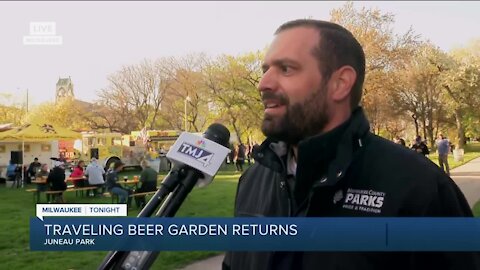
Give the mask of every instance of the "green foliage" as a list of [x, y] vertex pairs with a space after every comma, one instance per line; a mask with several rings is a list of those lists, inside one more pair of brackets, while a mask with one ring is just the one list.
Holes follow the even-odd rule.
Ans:
[[366, 56], [366, 74], [363, 92], [363, 97], [362, 104], [370, 120], [373, 131], [378, 132], [389, 123], [395, 123], [398, 117], [398, 113], [391, 101], [392, 94], [396, 89], [396, 82], [391, 79], [396, 77], [395, 73], [398, 69], [402, 69], [403, 63], [411, 57], [415, 48], [419, 42], [419, 37], [414, 33], [412, 29], [401, 35], [394, 34], [393, 29], [395, 18], [393, 14], [383, 12], [376, 8], [372, 8], [368, 9], [364, 8], [356, 9], [353, 2], [349, 2], [339, 8], [331, 10], [331, 21], [338, 23], [348, 29], [357, 39], [362, 46]]
[[263, 107], [257, 86], [261, 76], [261, 65], [262, 53], [258, 52], [237, 57], [228, 56], [224, 55], [209, 64], [205, 70], [205, 82], [209, 90], [209, 94], [215, 107], [215, 113], [220, 121], [228, 124], [236, 134], [238, 142], [246, 142], [246, 138], [254, 133], [254, 130], [260, 126], [260, 122], [263, 117], [262, 113]]
[[26, 110], [21, 102], [16, 101], [14, 96], [12, 94], [4, 93], [0, 93], [0, 124], [7, 123], [11, 123], [15, 125], [20, 125], [23, 118], [25, 116]]
[[89, 128], [87, 121], [83, 117], [84, 112], [78, 103], [76, 103], [74, 99], [70, 97], [68, 97], [58, 101], [57, 103], [51, 102], [46, 102], [34, 107], [29, 111], [24, 120], [24, 122], [33, 122], [39, 120], [45, 121], [49, 123], [55, 124], [60, 126], [76, 130], [88, 130]]
[[480, 201], [478, 201], [474, 206], [472, 210], [474, 217], [480, 217]]
[[398, 135], [406, 132], [408, 126], [415, 128], [415, 133], [427, 138], [431, 143], [440, 129], [447, 130], [452, 128], [456, 129], [457, 145], [461, 145], [467, 128], [471, 133], [474, 129], [472, 124], [479, 120], [480, 90], [480, 57], [478, 51], [480, 40], [475, 40], [463, 48], [458, 48], [448, 54], [440, 50], [433, 44], [421, 40], [419, 36], [411, 29], [400, 35], [393, 33], [393, 27], [395, 20], [395, 15], [375, 8], [355, 8], [353, 2], [349, 2], [339, 8], [331, 11], [332, 21], [339, 23], [351, 31], [363, 46], [366, 56], [366, 76], [362, 103], [370, 120], [373, 131], [377, 133], [381, 132], [388, 137]]

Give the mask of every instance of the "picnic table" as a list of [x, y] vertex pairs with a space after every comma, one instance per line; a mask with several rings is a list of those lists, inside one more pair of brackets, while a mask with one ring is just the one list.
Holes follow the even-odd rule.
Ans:
[[116, 182], [119, 184], [123, 186], [135, 186], [135, 188], [138, 188], [138, 186], [137, 186], [140, 181], [139, 181], [138, 177], [135, 177], [131, 178], [126, 178], [120, 179]]
[[82, 176], [78, 177], [70, 177], [65, 180], [67, 182], [71, 182], [73, 184], [77, 181], [79, 181], [83, 184], [81, 185], [80, 186], [84, 185], [82, 186], [87, 186], [88, 184], [88, 179], [86, 177]]
[[38, 184], [45, 184], [48, 182], [45, 180], [32, 180], [31, 183]]
[[[84, 194], [83, 191], [87, 191], [96, 189], [98, 187], [92, 187], [88, 186], [82, 187], [76, 187], [73, 185], [68, 185], [66, 190], [64, 191], [41, 190], [38, 189], [38, 185], [43, 185], [47, 184], [47, 179], [48, 178], [44, 177], [42, 178], [38, 178], [35, 180], [30, 181], [35, 184], [37, 184], [37, 188], [33, 189], [29, 189], [25, 190], [28, 192], [32, 192], [33, 196], [34, 202], [40, 203], [40, 194], [42, 193], [46, 194], [47, 202], [51, 194], [53, 198], [54, 197], [63, 193], [64, 192], [71, 192], [75, 191], [77, 197], [79, 192], [83, 198]], [[65, 179], [65, 182], [73, 181], [81, 179], [85, 179], [82, 177], [73, 177]]]

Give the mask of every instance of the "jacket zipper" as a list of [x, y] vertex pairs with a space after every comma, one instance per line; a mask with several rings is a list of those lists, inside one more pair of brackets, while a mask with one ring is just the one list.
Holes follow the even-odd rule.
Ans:
[[[292, 200], [290, 190], [290, 188], [287, 181], [287, 172], [286, 167], [281, 157], [279, 157], [275, 152], [275, 156], [279, 159], [283, 169], [280, 181], [280, 190], [287, 193], [288, 211], [288, 217], [292, 217], [293, 213]], [[268, 265], [267, 269], [272, 269], [273, 267], [274, 262], [273, 260], [276, 254], [276, 252], [272, 252], [269, 257], [267, 265]]]
[[280, 184], [280, 189], [284, 191], [282, 192], [287, 192], [288, 208], [288, 216], [291, 217], [292, 217], [292, 208], [291, 203], [292, 205], [292, 200], [290, 194], [290, 189], [288, 185], [287, 180], [283, 175]]
[[292, 203], [291, 192], [290, 188], [288, 184], [287, 176], [287, 172], [286, 167], [283, 161], [280, 157], [277, 156], [279, 159], [283, 169], [282, 174], [282, 178], [280, 182], [280, 189], [287, 193], [288, 207], [288, 217], [292, 217], [293, 215], [293, 210]]

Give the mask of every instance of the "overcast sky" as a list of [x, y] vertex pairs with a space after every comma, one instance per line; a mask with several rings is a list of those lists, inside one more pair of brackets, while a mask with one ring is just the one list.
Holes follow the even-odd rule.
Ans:
[[[331, 9], [341, 7], [345, 2], [147, 2], [0, 2], [0, 93], [13, 93], [21, 99], [29, 88], [30, 102], [37, 103], [54, 100], [55, 85], [59, 77], [72, 77], [76, 98], [91, 102], [97, 97], [95, 92], [107, 86], [106, 78], [124, 65], [135, 64], [146, 58], [154, 59], [165, 56], [181, 56], [195, 52], [204, 52], [212, 56], [225, 53], [235, 55], [264, 48], [271, 40], [275, 29], [284, 22], [293, 19], [310, 17], [327, 20]], [[404, 33], [411, 25], [416, 32], [447, 51], [453, 47], [465, 44], [474, 38], [480, 38], [480, 2], [356, 2], [355, 6], [377, 7], [386, 12], [396, 14], [395, 32]], [[46, 22], [56, 22], [56, 36], [63, 37], [63, 44], [56, 46], [24, 45], [23, 37], [30, 35], [30, 22]]]

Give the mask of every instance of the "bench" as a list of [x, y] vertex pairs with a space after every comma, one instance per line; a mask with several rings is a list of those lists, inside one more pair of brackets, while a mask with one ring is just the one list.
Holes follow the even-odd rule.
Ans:
[[[147, 192], [137, 193], [131, 194], [129, 197], [133, 198], [145, 196], [145, 197], [149, 195], [153, 195], [157, 192], [156, 190], [154, 191]], [[138, 209], [139, 208], [144, 206], [142, 205], [138, 206], [137, 204]], [[147, 200], [146, 201], [147, 203]]]
[[156, 193], [158, 191], [149, 191], [151, 192], [135, 193], [128, 196], [131, 197], [136, 197], [143, 196], [152, 195]]
[[[158, 191], [151, 191], [149, 192], [138, 193], [134, 193], [130, 195], [128, 196], [132, 198], [138, 197], [152, 195], [153, 195]], [[118, 195], [113, 193], [108, 192], [103, 194], [105, 195], [103, 196], [107, 197], [111, 197], [112, 201], [113, 204], [115, 200], [117, 204], [119, 201]]]
[[70, 187], [65, 190], [67, 192], [75, 191], [76, 193], [76, 198], [78, 195], [79, 190], [81, 193], [82, 198], [84, 194], [83, 191], [85, 191], [94, 190], [98, 188], [99, 187], [76, 187], [78, 188], [72, 187]]
[[[40, 201], [40, 193], [45, 193], [43, 194], [49, 195], [53, 195], [53, 196], [61, 194], [64, 192], [71, 192], [75, 191], [77, 197], [79, 191], [81, 192], [81, 196], [83, 196], [83, 191], [87, 191], [97, 189], [97, 187], [88, 187], [76, 188], [72, 186], [70, 186], [64, 191], [51, 191], [53, 190], [40, 191], [36, 189], [26, 189], [27, 192], [32, 192], [34, 202], [36, 201], [38, 204]], [[47, 200], [48, 200], [48, 196], [47, 195]]]
[[52, 196], [58, 195], [63, 193], [65, 191], [52, 191], [48, 190], [44, 191], [40, 191], [36, 189], [26, 189], [27, 192], [32, 192], [33, 196], [34, 204], [35, 202], [39, 203], [40, 201], [40, 193], [43, 193], [47, 195], [47, 201], [48, 199], [48, 195], [54, 195]]

